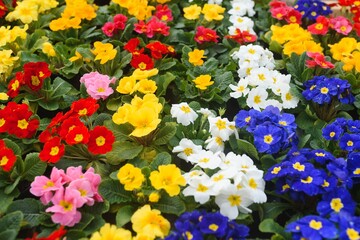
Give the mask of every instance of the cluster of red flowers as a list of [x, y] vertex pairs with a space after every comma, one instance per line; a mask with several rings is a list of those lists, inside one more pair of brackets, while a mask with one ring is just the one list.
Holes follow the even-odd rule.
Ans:
[[16, 156], [13, 151], [13, 150], [7, 147], [4, 141], [5, 140], [0, 139], [0, 166], [4, 171], [9, 172], [12, 168], [14, 165], [16, 161]]
[[225, 38], [232, 39], [238, 43], [240, 44], [247, 43], [255, 42], [257, 40], [257, 36], [248, 32], [249, 31], [242, 31], [239, 29], [235, 29], [236, 35], [229, 35], [225, 36]]
[[284, 20], [288, 23], [294, 23], [301, 24], [302, 14], [297, 10], [292, 7], [289, 6], [283, 1], [274, 0], [269, 3], [270, 7], [270, 11], [273, 18], [275, 18], [279, 20]]
[[[131, 53], [132, 53], [132, 59], [130, 63], [132, 67], [141, 69], [142, 70], [148, 70], [153, 68], [154, 64], [153, 59], [162, 59], [164, 55], [169, 55], [173, 56], [175, 55], [175, 51], [173, 47], [162, 43], [159, 41], [155, 41], [151, 42], [145, 46], [145, 48], [140, 48], [139, 49], [140, 41], [138, 38], [133, 38], [129, 40], [127, 44], [125, 44], [124, 49]], [[145, 54], [144, 53], [146, 47], [146, 49], [150, 50], [150, 52], [151, 58], [149, 55]]]
[[33, 112], [29, 110], [29, 106], [26, 104], [18, 104], [14, 102], [9, 102], [4, 108], [0, 110], [0, 133], [7, 133], [15, 136], [19, 138], [29, 138], [33, 136], [37, 129], [39, 125], [39, 120], [33, 116]]
[[110, 37], [111, 37], [115, 34], [120, 30], [124, 30], [126, 23], [128, 19], [125, 15], [121, 14], [116, 14], [118, 15], [115, 15], [112, 22], [106, 22], [102, 28], [103, 33], [107, 36]]
[[16, 97], [19, 93], [20, 89], [20, 87], [25, 86], [32, 91], [37, 91], [41, 89], [43, 84], [44, 79], [45, 79], [51, 76], [51, 72], [49, 69], [49, 65], [45, 62], [30, 62], [23, 65], [23, 72], [18, 72], [16, 73], [14, 78], [9, 82], [8, 86], [8, 90], [7, 94], [12, 98]]
[[95, 126], [93, 129], [89, 130], [87, 126], [79, 118], [93, 115], [97, 110], [99, 106], [93, 98], [89, 97], [89, 98], [77, 100], [71, 106], [70, 110], [64, 114], [59, 112], [52, 120], [45, 130], [40, 134], [39, 138], [40, 142], [44, 143], [44, 146], [39, 156], [42, 161], [53, 163], [58, 162], [65, 152], [65, 146], [64, 142], [69, 145], [82, 144], [87, 144], [88, 151], [94, 154], [104, 154], [112, 150], [112, 146], [115, 140], [113, 133], [104, 126]]

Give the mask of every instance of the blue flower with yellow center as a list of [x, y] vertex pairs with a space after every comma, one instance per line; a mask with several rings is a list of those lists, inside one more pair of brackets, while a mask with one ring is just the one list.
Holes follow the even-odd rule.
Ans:
[[329, 6], [323, 2], [318, 0], [299, 0], [295, 6], [293, 7], [297, 10], [302, 14], [303, 18], [307, 18], [310, 20], [315, 21], [318, 16], [321, 15], [325, 16], [331, 14], [332, 12]]
[[345, 150], [350, 152], [356, 150], [360, 150], [360, 134], [351, 134], [345, 133], [340, 140], [339, 145], [341, 149]]
[[322, 136], [327, 140], [339, 140], [342, 135], [344, 131], [342, 127], [338, 124], [335, 122], [333, 123], [332, 123], [323, 128], [322, 132]]
[[282, 145], [283, 133], [283, 129], [280, 128], [274, 125], [268, 125], [263, 126], [259, 126], [255, 129], [254, 134], [254, 143], [260, 153], [261, 152], [270, 153], [270, 154], [278, 152], [281, 149]]
[[199, 224], [199, 228], [202, 233], [205, 234], [209, 234], [218, 237], [222, 237], [226, 234], [228, 225], [228, 218], [224, 216], [219, 213], [209, 213], [205, 215], [204, 215], [201, 220]]
[[349, 214], [340, 214], [338, 224], [339, 222], [339, 239], [342, 240], [351, 240], [360, 239], [360, 218]]
[[313, 196], [318, 194], [322, 189], [322, 184], [324, 183], [324, 179], [323, 175], [321, 171], [316, 169], [309, 169], [306, 171], [302, 172], [300, 176], [299, 177], [294, 179], [290, 187], [294, 190], [303, 192], [310, 196]]

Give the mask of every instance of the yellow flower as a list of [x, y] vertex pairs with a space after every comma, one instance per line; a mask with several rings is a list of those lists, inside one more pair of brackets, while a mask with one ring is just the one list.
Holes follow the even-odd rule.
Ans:
[[75, 51], [75, 56], [71, 57], [69, 60], [69, 61], [73, 62], [83, 58], [83, 56], [77, 51]]
[[56, 7], [59, 3], [55, 0], [26, 0], [28, 1], [33, 3], [33, 4], [38, 6], [38, 12], [41, 13], [42, 13], [46, 11]]
[[211, 76], [209, 75], [201, 75], [194, 80], [192, 81], [197, 85], [195, 86], [201, 90], [206, 90], [208, 86], [210, 86], [214, 84], [214, 83], [215, 82], [211, 81]]
[[112, 117], [113, 122], [118, 125], [123, 124], [128, 122], [128, 118], [132, 113], [134, 108], [132, 105], [125, 103], [123, 106], [119, 107], [117, 111]]
[[10, 43], [10, 26], [4, 27], [6, 26], [1, 26], [0, 29], [0, 47], [5, 46], [9, 41]]
[[145, 95], [144, 95], [143, 99], [140, 98], [136, 96], [132, 99], [131, 104], [135, 109], [139, 109], [143, 107], [147, 107], [152, 108], [158, 115], [162, 109], [162, 105], [163, 104], [159, 103], [159, 99], [153, 94], [147, 94]]
[[8, 93], [2, 92], [0, 92], [0, 100], [2, 101], [6, 101], [10, 98], [9, 97], [7, 94]]
[[139, 209], [135, 212], [131, 218], [132, 226], [133, 230], [138, 234], [147, 236], [151, 239], [155, 239], [157, 237], [163, 238], [168, 234], [170, 229], [170, 225], [169, 221], [162, 216], [160, 211], [155, 209], [151, 210], [150, 205], [145, 205]]
[[224, 16], [220, 14], [224, 13], [225, 10], [226, 9], [216, 4], [205, 4], [202, 10], [203, 15], [204, 13], [204, 17], [207, 21], [211, 22], [209, 21], [218, 20], [216, 21], [222, 20]]
[[315, 52], [322, 53], [323, 49], [320, 44], [321, 43], [317, 43], [312, 40], [309, 40], [304, 42], [305, 47], [305, 51], [310, 52]]
[[195, 4], [192, 5], [188, 7], [183, 8], [184, 13], [184, 17], [189, 20], [195, 20], [199, 18], [201, 11], [201, 7]]
[[91, 52], [96, 56], [95, 59], [96, 60], [100, 60], [100, 64], [104, 64], [110, 60], [114, 59], [117, 53], [117, 50], [112, 47], [114, 46], [110, 43], [103, 43], [99, 41], [96, 41], [94, 44], [95, 49]]
[[137, 84], [138, 85], [137, 90], [138, 91], [144, 94], [150, 94], [155, 93], [155, 92], [157, 89], [156, 82], [152, 80], [145, 79], [141, 79]]
[[158, 74], [158, 69], [156, 68], [154, 68], [150, 70], [142, 70], [137, 68], [133, 73], [132, 76], [133, 77], [137, 80], [146, 79], [147, 79]]
[[124, 189], [128, 191], [132, 191], [132, 190], [141, 188], [142, 184], [145, 179], [144, 175], [142, 173], [140, 168], [135, 167], [131, 164], [126, 164], [122, 167], [121, 167], [117, 175], [118, 180], [119, 178], [120, 183], [124, 185]]
[[49, 27], [52, 31], [56, 31], [65, 30], [67, 26], [67, 20], [64, 18], [57, 18], [59, 19], [55, 19], [50, 22]]
[[154, 238], [148, 236], [143, 234], [136, 234], [138, 235], [134, 236], [132, 240], [153, 240]]
[[147, 135], [157, 128], [157, 127], [161, 121], [158, 117], [158, 113], [150, 106], [151, 107], [142, 107], [139, 109], [135, 111], [129, 116], [128, 117], [128, 122], [135, 127], [134, 131], [129, 135], [137, 137], [142, 137]]
[[4, 73], [6, 74], [8, 70], [10, 70], [13, 66], [15, 61], [16, 61], [20, 58], [16, 56], [14, 57], [11, 56], [12, 52], [13, 54], [12, 50], [4, 50], [0, 51], [0, 73]]
[[132, 76], [128, 77], [124, 77], [120, 79], [118, 86], [115, 90], [122, 94], [130, 94], [134, 93], [137, 89], [136, 83], [136, 79]]
[[344, 37], [337, 43], [332, 45], [328, 45], [330, 46], [330, 52], [332, 53], [332, 57], [336, 60], [342, 60], [343, 56], [346, 56], [356, 49], [357, 45], [357, 43], [356, 39], [348, 37]]
[[152, 192], [149, 196], [149, 201], [154, 203], [158, 202], [160, 198], [160, 194], [157, 192]]
[[128, 2], [127, 6], [129, 14], [134, 16], [139, 20], [144, 20], [152, 16], [152, 11], [156, 8], [152, 6], [148, 6], [148, 1], [146, 0], [134, 0], [129, 2]]
[[194, 51], [188, 53], [189, 58], [189, 62], [195, 66], [199, 66], [203, 65], [204, 61], [203, 62], [202, 58], [207, 58], [204, 56], [204, 52], [206, 51], [202, 50], [194, 49]]
[[293, 41], [289, 41], [291, 42], [287, 42], [284, 46], [283, 53], [288, 56], [292, 55], [290, 54], [292, 53], [296, 53], [294, 54], [301, 55], [304, 51], [305, 53], [306, 49], [304, 43], [305, 42]]
[[107, 223], [101, 227], [100, 230], [92, 234], [90, 240], [122, 240], [126, 239], [127, 240], [131, 240], [132, 236], [131, 232], [122, 228], [118, 228], [114, 225], [109, 225], [111, 224]]
[[43, 42], [42, 48], [42, 52], [49, 56], [49, 57], [53, 57], [56, 56], [56, 53], [54, 49], [52, 44], [49, 42], [45, 42], [44, 44]]
[[158, 190], [163, 189], [172, 197], [177, 195], [180, 193], [180, 189], [179, 185], [181, 186], [185, 186], [186, 182], [185, 178], [181, 175], [181, 172], [179, 168], [177, 168], [175, 164], [172, 164], [168, 165], [162, 165], [158, 167], [159, 171], [152, 171], [149, 178], [153, 187]]
[[167, 2], [170, 2], [172, 0], [156, 0], [158, 3], [163, 4]]
[[10, 12], [5, 18], [7, 21], [11, 21], [20, 20], [22, 23], [27, 24], [38, 20], [38, 6], [28, 1], [24, 1], [22, 2], [17, 2], [17, 6], [15, 7], [14, 11]]
[[[354, 53], [353, 51], [353, 58], [355, 59], [360, 59], [360, 53], [359, 51], [355, 51]], [[358, 60], [355, 62], [355, 68], [357, 72], [360, 72], [360, 61]]]
[[8, 41], [12, 42], [15, 41], [19, 36], [22, 39], [26, 39], [27, 35], [26, 31], [27, 31], [29, 27], [28, 28], [28, 24], [25, 24], [23, 28], [18, 27], [20, 26], [15, 26], [9, 31], [10, 36], [10, 40]]
[[128, 4], [131, 0], [112, 0], [113, 2], [119, 4], [121, 7], [126, 8], [127, 8]]

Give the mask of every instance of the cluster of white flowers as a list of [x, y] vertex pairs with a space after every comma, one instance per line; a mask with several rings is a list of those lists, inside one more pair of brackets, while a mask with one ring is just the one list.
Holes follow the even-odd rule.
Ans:
[[[212, 112], [207, 109], [202, 109], [196, 113], [187, 103], [172, 104], [171, 113], [172, 117], [176, 118], [178, 123], [187, 126], [194, 122], [198, 117], [198, 113], [207, 118], [209, 125], [210, 138], [205, 141], [205, 148], [200, 145], [196, 145], [191, 139], [183, 138], [176, 147], [173, 148], [173, 152], [180, 158], [193, 164], [196, 170], [183, 174], [188, 184], [182, 193], [186, 196], [193, 196], [196, 202], [203, 204], [209, 201], [211, 197], [214, 197], [216, 203], [220, 209], [220, 213], [232, 219], [236, 218], [240, 212], [247, 213], [252, 211], [248, 207], [253, 203], [265, 203], [267, 198], [264, 192], [265, 182], [263, 179], [263, 172], [256, 167], [251, 159], [246, 155], [238, 155], [232, 152], [224, 154], [224, 142], [228, 140], [232, 134], [237, 134], [234, 123], [225, 118], [215, 116]], [[205, 172], [210, 170], [214, 173], [210, 176]]]
[[268, 106], [271, 105], [275, 106], [281, 109], [295, 108], [297, 106], [299, 99], [290, 92], [290, 81], [291, 75], [281, 74], [279, 71], [275, 70], [275, 61], [271, 52], [258, 45], [249, 44], [241, 46], [238, 51], [232, 54], [233, 59], [238, 61], [239, 66], [238, 75], [240, 79], [237, 85], [230, 85], [230, 87], [233, 91], [230, 95], [231, 97], [236, 98], [245, 97], [247, 105], [251, 108], [259, 110], [264, 109]]
[[232, 24], [232, 26], [229, 26], [228, 29], [229, 35], [236, 35], [236, 29], [240, 29], [242, 31], [247, 31], [252, 34], [256, 35], [255, 31], [253, 30], [254, 24], [253, 20], [249, 17], [251, 17], [255, 15], [254, 6], [255, 5], [253, 0], [234, 0], [230, 2], [231, 4], [231, 8], [228, 12], [229, 16], [230, 14], [229, 20]]

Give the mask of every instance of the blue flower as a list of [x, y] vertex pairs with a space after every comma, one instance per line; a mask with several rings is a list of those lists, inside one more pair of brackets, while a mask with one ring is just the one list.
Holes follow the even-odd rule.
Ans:
[[318, 150], [312, 150], [310, 154], [310, 158], [312, 158], [317, 162], [321, 164], [325, 164], [323, 163], [330, 161], [335, 160], [335, 157], [330, 153], [326, 151], [321, 149], [316, 149]]
[[209, 234], [213, 235], [217, 237], [222, 237], [226, 234], [227, 230], [228, 218], [219, 213], [208, 213], [202, 217], [200, 224], [199, 222], [199, 227], [200, 231], [204, 234]]
[[321, 216], [325, 217], [331, 214], [331, 219], [335, 220], [336, 222], [337, 218], [338, 214], [339, 214], [345, 211], [346, 212], [350, 214], [354, 214], [356, 205], [351, 196], [351, 195], [346, 188], [338, 188], [333, 191], [326, 193], [322, 195], [322, 201], [319, 202], [317, 206], [317, 211], [320, 215]]
[[329, 239], [335, 239], [337, 235], [337, 230], [334, 224], [328, 220], [314, 215], [308, 215], [296, 221], [291, 223], [286, 226], [286, 231], [290, 232], [295, 233], [294, 235], [298, 237], [298, 239], [302, 238], [314, 240]]
[[340, 139], [340, 138], [344, 131], [342, 127], [338, 124], [335, 122], [333, 123], [332, 123], [323, 128], [322, 132], [322, 136], [327, 140], [336, 140]]
[[268, 125], [266, 126], [259, 126], [255, 129], [254, 134], [254, 143], [257, 148], [258, 151], [273, 154], [271, 153], [276, 153], [281, 149], [282, 145], [283, 131], [281, 128], [274, 125]]
[[353, 216], [349, 214], [340, 214], [339, 217], [339, 239], [342, 240], [349, 240], [360, 239], [360, 218], [358, 217]]
[[358, 150], [360, 149], [360, 134], [351, 134], [345, 133], [341, 139], [340, 140], [339, 145], [341, 149], [351, 152], [351, 151]]
[[238, 114], [236, 115], [235, 122], [236, 127], [241, 128], [246, 127], [250, 125], [251, 117], [249, 111], [244, 110], [240, 110]]
[[225, 239], [242, 240], [246, 238], [249, 234], [249, 228], [246, 226], [242, 224], [240, 224], [236, 223], [233, 219], [233, 221], [228, 222], [228, 232], [225, 237]]
[[330, 14], [332, 12], [329, 6], [322, 2], [323, 1], [315, 0], [299, 0], [295, 6], [293, 7], [297, 10], [302, 14], [304, 18], [308, 18], [310, 20], [315, 21], [318, 16], [321, 15], [325, 16]]
[[360, 156], [360, 152], [353, 152], [348, 155], [347, 164], [347, 168], [349, 175], [349, 177], [351, 177], [355, 183], [359, 183], [360, 181], [360, 160], [359, 162]]
[[324, 183], [324, 179], [321, 171], [316, 169], [310, 169], [300, 174], [302, 175], [298, 178], [294, 179], [290, 186], [293, 190], [297, 191], [301, 191], [305, 193], [310, 196], [312, 196], [316, 195], [320, 192], [322, 188], [322, 184]]
[[349, 132], [354, 133], [360, 133], [360, 120], [348, 120], [347, 123], [347, 127]]

